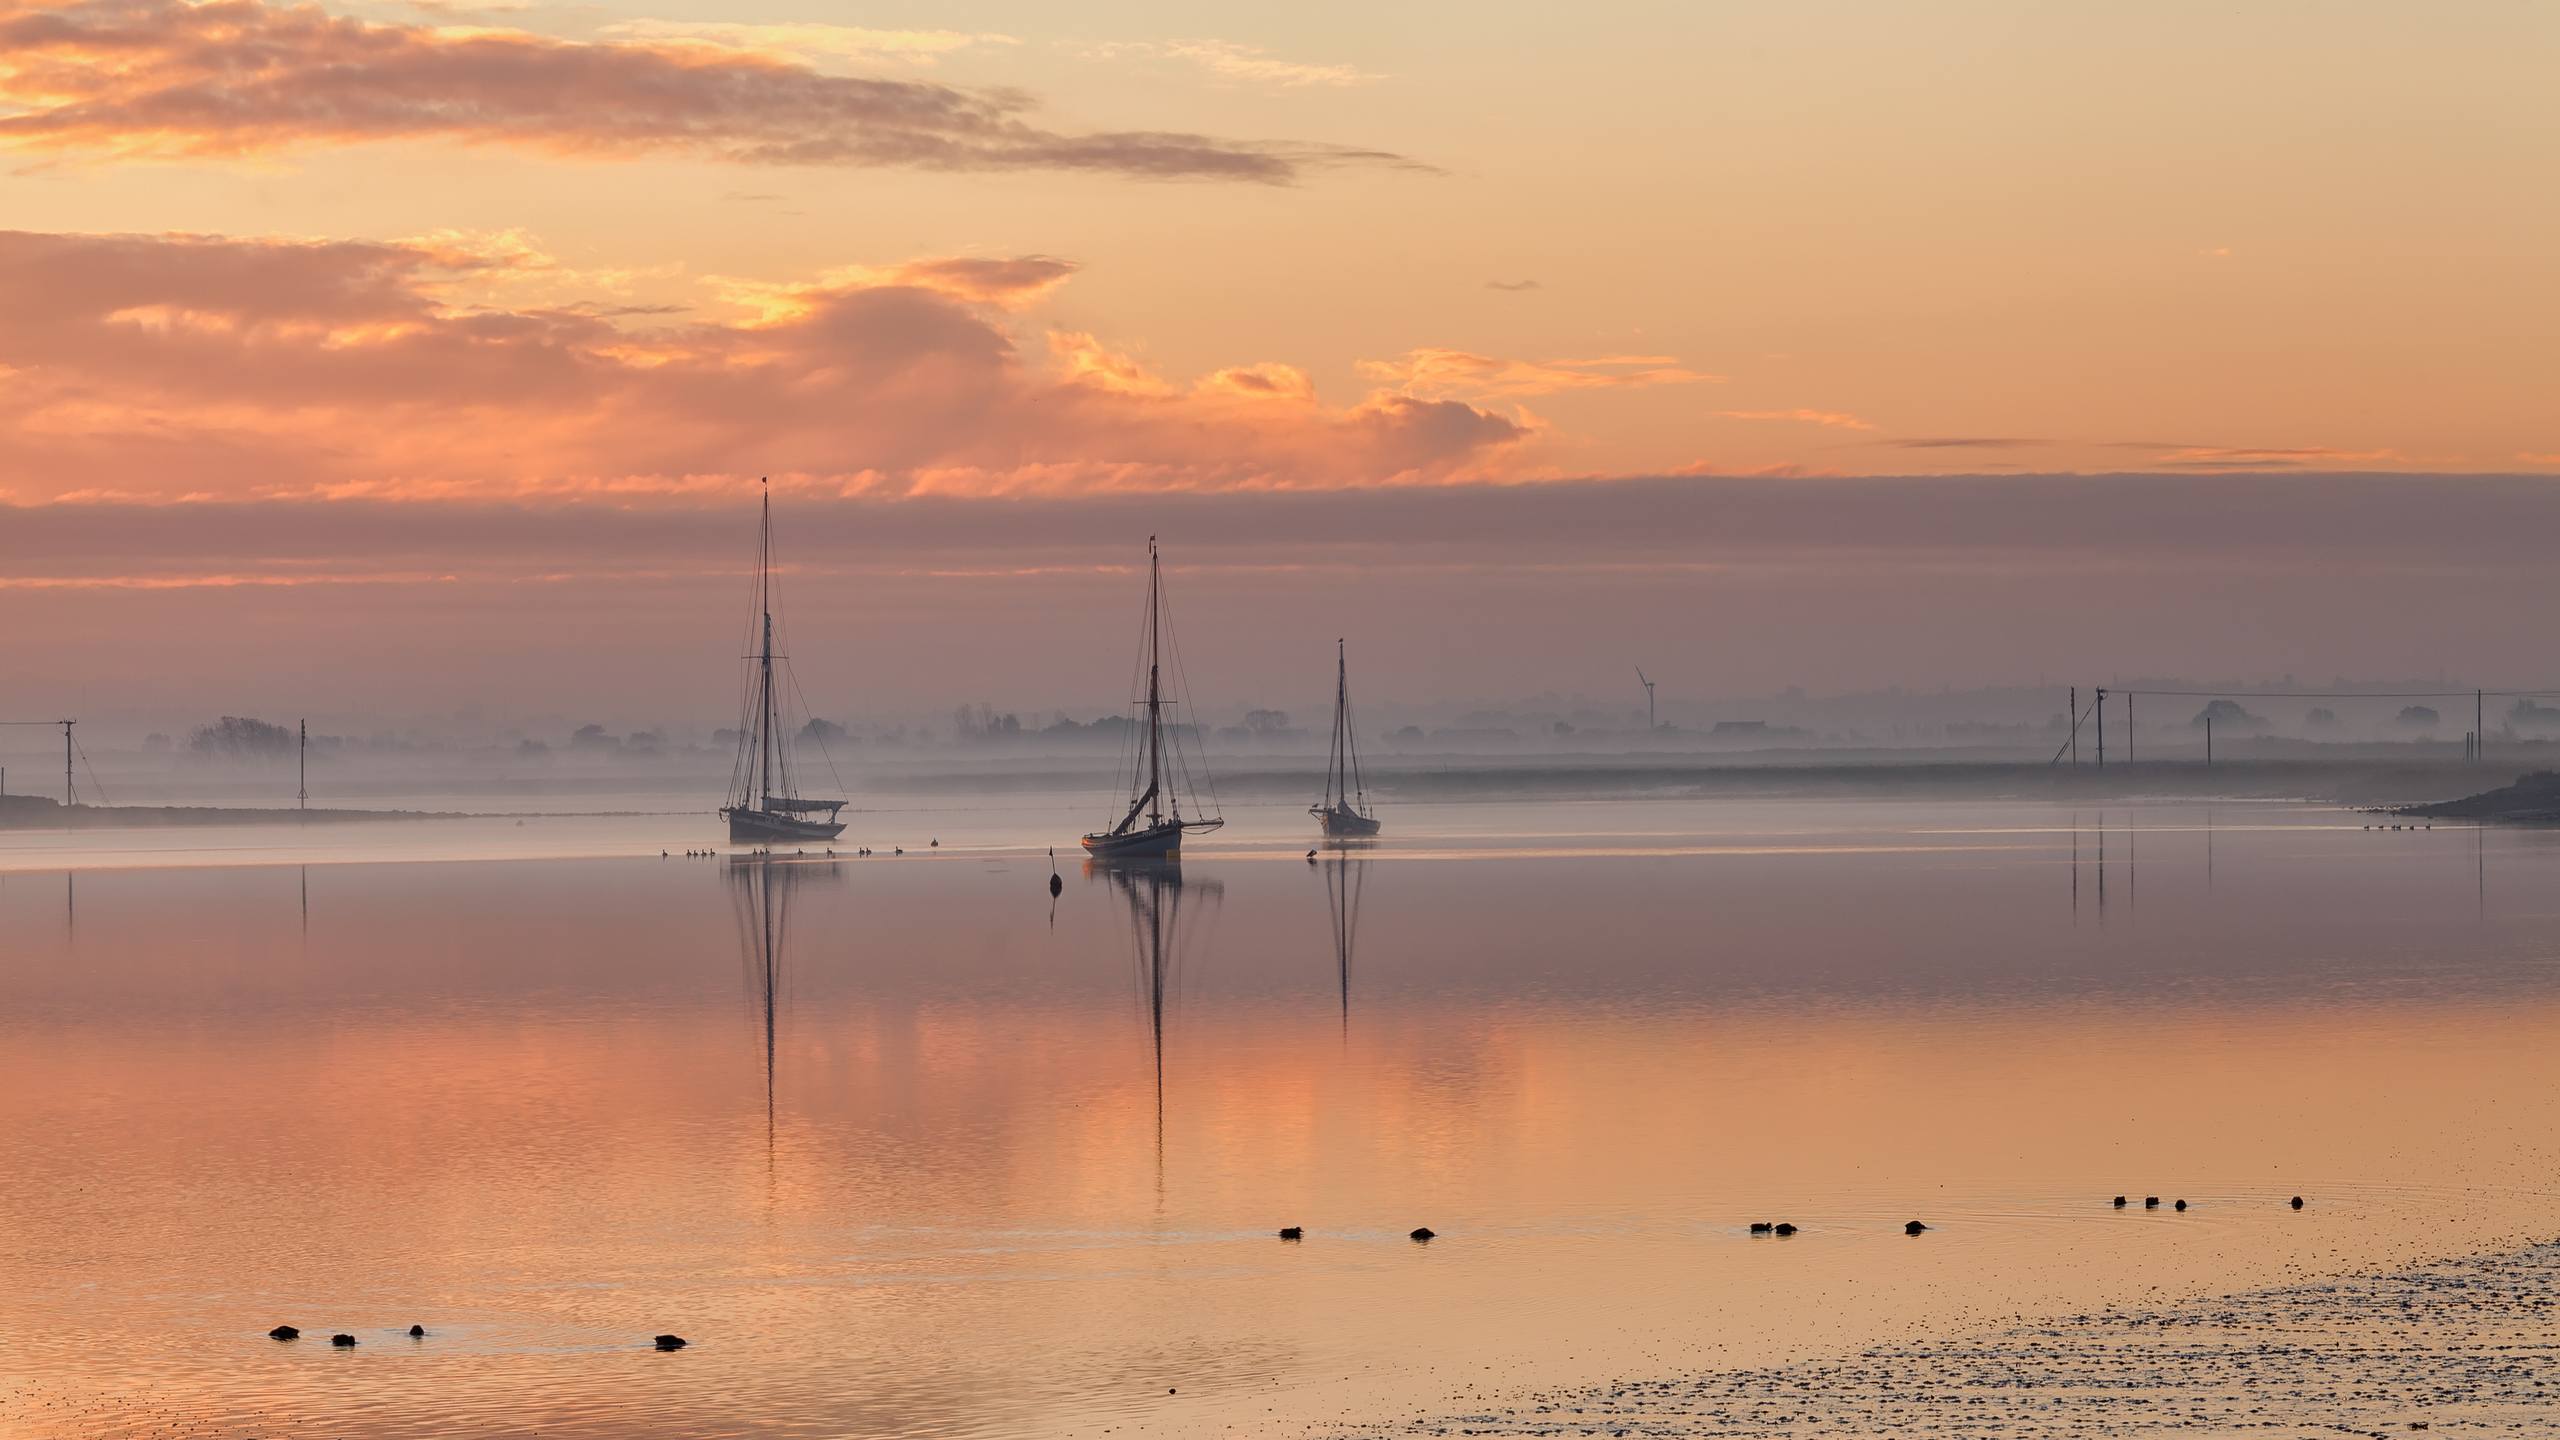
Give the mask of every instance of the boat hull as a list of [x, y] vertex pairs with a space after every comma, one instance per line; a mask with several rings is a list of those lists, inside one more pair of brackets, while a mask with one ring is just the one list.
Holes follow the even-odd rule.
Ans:
[[765, 811], [732, 807], [721, 812], [728, 823], [730, 840], [741, 843], [768, 843], [836, 839], [846, 826], [840, 821], [819, 821]]
[[1178, 857], [1185, 826], [1170, 822], [1117, 834], [1101, 833], [1084, 835], [1081, 842], [1084, 849], [1097, 859], [1151, 860]]
[[1343, 807], [1315, 811], [1323, 833], [1329, 836], [1354, 837], [1378, 835], [1382, 827], [1380, 821]]

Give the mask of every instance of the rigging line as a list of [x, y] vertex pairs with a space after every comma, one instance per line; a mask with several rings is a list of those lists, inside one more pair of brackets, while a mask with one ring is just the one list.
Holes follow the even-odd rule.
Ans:
[[[823, 730], [813, 730], [812, 737], [820, 750], [835, 788], [840, 793], [849, 795], [849, 790], [834, 767], [831, 754], [825, 742]], [[785, 675], [794, 696], [798, 698], [803, 712], [809, 716], [814, 727], [818, 717], [806, 699], [797, 680], [796, 669], [786, 668]]]
[[74, 736], [73, 744], [81, 764], [87, 771], [93, 787], [98, 797], [97, 804], [101, 806], [111, 805], [111, 801], [104, 789], [103, 783], [97, 775], [93, 764], [85, 752], [85, 747]]
[[[2085, 707], [2073, 720], [2070, 731], [2049, 762], [2049, 767], [2059, 763], [2075, 741], [2089, 713], [2089, 708]], [[2092, 706], [2096, 703], [2093, 699]]]
[[1165, 614], [1164, 632], [1171, 640], [1174, 656], [1175, 678], [1183, 709], [1192, 719], [1195, 747], [1199, 752], [1200, 778], [1194, 780], [1177, 739], [1176, 756], [1184, 771], [1184, 779], [1192, 785], [1195, 801], [1204, 788], [1208, 797], [1208, 818], [1222, 818], [1222, 810], [1214, 786], [1214, 774], [1209, 770], [1205, 750], [1205, 734], [1200, 731], [1199, 711], [1188, 690], [1186, 669], [1183, 665], [1177, 629], [1170, 614], [1169, 600], [1160, 600]]

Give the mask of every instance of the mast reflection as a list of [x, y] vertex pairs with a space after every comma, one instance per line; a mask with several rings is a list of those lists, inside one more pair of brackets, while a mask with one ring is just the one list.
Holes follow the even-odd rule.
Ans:
[[723, 870], [729, 890], [739, 952], [749, 992], [757, 1005], [765, 1084], [765, 1113], [769, 1161], [775, 1136], [778, 1009], [787, 978], [790, 940], [789, 919], [795, 892], [814, 883], [839, 883], [843, 872], [837, 862], [755, 855], [731, 856]]
[[1343, 1032], [1347, 1040], [1349, 1003], [1361, 904], [1369, 861], [1337, 853], [1324, 864], [1334, 951], [1336, 960]]
[[1177, 993], [1183, 956], [1224, 895], [1222, 881], [1198, 878], [1186, 880], [1179, 859], [1143, 862], [1087, 863], [1086, 876], [1102, 875], [1120, 894], [1128, 909], [1134, 979], [1150, 1035], [1156, 1107], [1156, 1143], [1160, 1170], [1163, 1155], [1166, 1017]]

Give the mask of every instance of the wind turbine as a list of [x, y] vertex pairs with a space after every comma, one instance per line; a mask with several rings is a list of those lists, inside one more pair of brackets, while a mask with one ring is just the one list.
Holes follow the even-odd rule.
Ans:
[[1649, 733], [1658, 728], [1655, 723], [1655, 683], [1645, 676], [1640, 666], [1636, 669], [1640, 682], [1646, 691], [1647, 697], [1648, 729]]

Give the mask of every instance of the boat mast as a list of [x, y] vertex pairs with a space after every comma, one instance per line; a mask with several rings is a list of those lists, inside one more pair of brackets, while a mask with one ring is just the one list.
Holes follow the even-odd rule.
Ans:
[[761, 781], [761, 793], [755, 809], [769, 806], [773, 791], [773, 710], [774, 706], [772, 636], [773, 629], [769, 593], [770, 499], [768, 490], [762, 497], [759, 549], [758, 595], [761, 618], [760, 675], [760, 696], [757, 723], [758, 770]]
[[1337, 697], [1330, 740], [1331, 760], [1329, 767], [1326, 803], [1328, 810], [1337, 808], [1342, 801], [1348, 799], [1347, 786], [1343, 783], [1345, 758], [1344, 745], [1347, 707], [1347, 661], [1344, 654], [1344, 639], [1337, 637]]
[[1160, 660], [1159, 636], [1161, 579], [1155, 536], [1149, 540], [1150, 584], [1147, 607], [1148, 619], [1148, 785], [1150, 826], [1160, 825], [1163, 819], [1161, 789], [1162, 782]]

